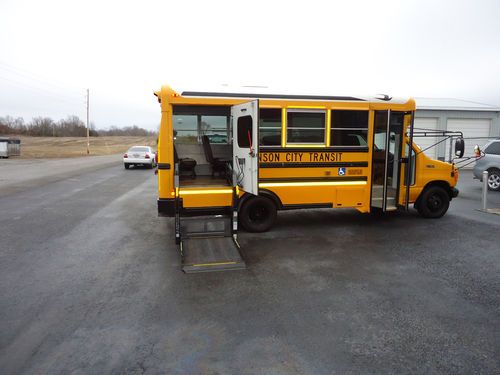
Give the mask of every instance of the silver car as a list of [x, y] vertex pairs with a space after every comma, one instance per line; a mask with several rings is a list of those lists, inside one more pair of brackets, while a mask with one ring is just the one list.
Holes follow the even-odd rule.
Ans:
[[474, 177], [482, 181], [482, 175], [483, 171], [488, 171], [488, 186], [490, 190], [500, 191], [500, 139], [496, 139], [498, 140], [493, 140], [487, 143], [484, 148], [484, 156], [476, 161], [473, 171]]
[[146, 166], [150, 168], [156, 167], [155, 154], [152, 148], [148, 146], [132, 146], [123, 156], [123, 160], [125, 169], [127, 169], [131, 166], [135, 166], [140, 165]]

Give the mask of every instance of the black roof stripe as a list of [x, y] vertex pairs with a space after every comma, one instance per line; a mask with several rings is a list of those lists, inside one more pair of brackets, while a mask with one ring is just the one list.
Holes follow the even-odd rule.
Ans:
[[308, 100], [332, 100], [355, 101], [364, 101], [366, 100], [354, 97], [346, 96], [329, 96], [307, 95], [290, 95], [268, 94], [240, 93], [230, 93], [208, 92], [185, 91], [180, 94], [183, 96], [213, 97], [245, 98], [251, 98], [274, 99], [292, 99], [299, 100], [303, 99]]

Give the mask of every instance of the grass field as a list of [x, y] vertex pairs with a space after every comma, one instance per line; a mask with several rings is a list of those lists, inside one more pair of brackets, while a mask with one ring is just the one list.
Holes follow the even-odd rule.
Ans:
[[[86, 156], [86, 137], [34, 137], [20, 136], [21, 142], [21, 158], [25, 159], [36, 158], [61, 158]], [[123, 153], [130, 147], [136, 145], [146, 145], [151, 146], [156, 150], [156, 137], [113, 136], [106, 137], [90, 137], [90, 155], [105, 155]]]

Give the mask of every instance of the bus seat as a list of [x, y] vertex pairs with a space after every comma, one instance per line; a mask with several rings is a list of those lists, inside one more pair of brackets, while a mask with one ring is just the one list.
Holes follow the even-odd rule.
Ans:
[[179, 175], [183, 172], [190, 172], [192, 179], [196, 178], [196, 175], [195, 168], [197, 164], [196, 160], [195, 160], [191, 158], [179, 158], [176, 149], [174, 145], [174, 162], [179, 164]]
[[210, 164], [212, 168], [212, 178], [216, 172], [225, 176], [227, 175], [227, 170], [229, 162], [228, 160], [218, 159], [220, 158], [214, 158], [211, 146], [207, 135], [203, 135], [202, 138], [203, 147], [206, 159]]

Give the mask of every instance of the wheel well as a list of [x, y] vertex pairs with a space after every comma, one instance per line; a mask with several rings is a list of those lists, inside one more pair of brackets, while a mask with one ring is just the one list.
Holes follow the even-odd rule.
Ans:
[[500, 171], [500, 169], [495, 167], [491, 167], [487, 169], [488, 172], [493, 171]]
[[[263, 189], [259, 189], [259, 196], [261, 196], [270, 199], [276, 206], [277, 210], [279, 210], [283, 208], [281, 201], [278, 196], [274, 193], [268, 190]], [[241, 198], [240, 199], [239, 204], [239, 208], [241, 208], [244, 203], [249, 199], [254, 196], [253, 194], [245, 193], [243, 197]]]
[[426, 190], [431, 187], [436, 186], [443, 188], [448, 194], [450, 202], [452, 199], [452, 190], [448, 182], [444, 181], [431, 181], [425, 185], [416, 201], [415, 200], [415, 205], [419, 206], [418, 205], [421, 197]]

